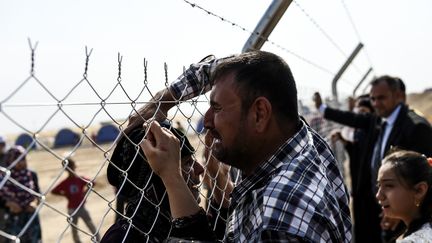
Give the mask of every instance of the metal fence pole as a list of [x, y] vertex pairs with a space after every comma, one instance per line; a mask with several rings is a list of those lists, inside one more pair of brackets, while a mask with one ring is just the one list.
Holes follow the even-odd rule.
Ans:
[[263, 45], [279, 21], [292, 1], [293, 0], [274, 0], [270, 5], [259, 22], [258, 23], [253, 32], [249, 38], [246, 42], [241, 52], [246, 52], [252, 50], [259, 50]]
[[353, 93], [353, 97], [357, 96], [355, 95], [357, 91], [360, 86], [366, 79], [373, 69], [371, 66], [366, 73], [364, 75], [355, 88], [354, 87]]
[[337, 104], [338, 102], [338, 98], [337, 85], [336, 87], [337, 82], [348, 67], [359, 52], [362, 49], [363, 45], [362, 43], [359, 43], [355, 49], [351, 54], [332, 80], [332, 91], [333, 99]]

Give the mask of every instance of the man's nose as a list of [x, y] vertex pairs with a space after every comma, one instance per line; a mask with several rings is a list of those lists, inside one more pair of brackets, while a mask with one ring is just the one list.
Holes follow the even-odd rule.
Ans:
[[213, 127], [213, 109], [210, 107], [206, 112], [204, 116], [204, 127], [207, 129], [212, 129]]

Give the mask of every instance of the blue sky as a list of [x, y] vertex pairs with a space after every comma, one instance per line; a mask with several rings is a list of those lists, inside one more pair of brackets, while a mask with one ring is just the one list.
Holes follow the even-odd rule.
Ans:
[[[162, 88], [165, 82], [164, 63], [168, 63], [168, 81], [173, 80], [182, 72], [183, 68], [209, 54], [223, 56], [240, 52], [250, 34], [180, 0], [158, 1], [139, 0], [121, 1], [108, 0], [82, 1], [56, 1], [52, 0], [28, 1], [10, 1], [0, 0], [0, 73], [2, 109], [0, 135], [24, 131], [3, 115], [9, 115], [27, 130], [36, 131], [42, 127], [75, 126], [67, 117], [58, 112], [55, 99], [62, 100], [82, 78], [85, 61], [85, 47], [93, 48], [89, 64], [88, 79], [100, 96], [107, 97], [117, 82], [118, 52], [122, 55], [122, 84], [128, 95], [134, 97], [138, 95], [143, 82], [143, 57], [148, 61], [148, 82], [152, 92]], [[333, 76], [357, 44], [359, 39], [350, 22], [344, 4], [348, 8], [365, 48], [359, 55], [338, 84], [341, 95], [348, 95], [372, 63], [376, 75], [388, 74], [401, 77], [406, 83], [408, 92], [420, 92], [432, 86], [430, 62], [432, 55], [432, 0], [407, 1], [397, 0], [364, 1], [344, 0], [304, 0], [292, 3], [269, 39], [286, 49], [267, 43], [261, 49], [274, 52], [284, 57], [291, 67], [298, 84], [299, 95], [307, 104], [313, 91], [319, 90], [325, 95], [330, 95], [330, 86]], [[249, 30], [254, 28], [271, 1], [224, 0], [216, 1], [199, 0], [193, 2]], [[63, 108], [77, 124], [86, 125], [92, 120], [105, 120], [110, 118], [103, 113], [93, 116], [101, 107], [96, 105], [76, 105]], [[87, 84], [80, 84], [63, 102], [76, 104], [101, 102]], [[39, 41], [35, 57], [35, 75], [50, 92], [44, 91], [35, 80], [31, 80], [9, 99], [5, 100], [30, 74], [30, 52], [27, 41], [28, 36], [34, 42]], [[130, 106], [113, 105], [108, 108], [110, 114], [119, 119], [127, 116]], [[108, 101], [123, 102], [126, 96], [120, 89], [116, 89]], [[326, 72], [309, 64], [304, 59], [330, 71]], [[144, 102], [150, 96], [144, 93], [139, 100]], [[298, 54], [302, 59], [290, 54], [287, 50]], [[52, 117], [48, 124], [43, 124]]]

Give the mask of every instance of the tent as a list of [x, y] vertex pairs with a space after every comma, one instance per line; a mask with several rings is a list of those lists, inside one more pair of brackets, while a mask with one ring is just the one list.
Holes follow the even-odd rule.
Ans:
[[31, 149], [36, 149], [36, 141], [34, 144], [34, 138], [28, 134], [27, 133], [23, 133], [18, 136], [15, 142], [15, 145], [19, 145], [25, 148], [29, 148], [27, 147], [31, 146], [30, 150]]
[[54, 148], [56, 148], [68, 146], [74, 146], [78, 144], [80, 139], [79, 135], [71, 130], [66, 128], [64, 128], [59, 131], [55, 137], [54, 146]]
[[115, 126], [111, 124], [107, 124], [102, 126], [97, 133], [96, 138], [96, 143], [100, 144], [115, 141], [119, 133], [119, 129]]
[[200, 134], [201, 134], [205, 131], [204, 124], [204, 119], [205, 118], [201, 117], [198, 122], [196, 126], [196, 132]]

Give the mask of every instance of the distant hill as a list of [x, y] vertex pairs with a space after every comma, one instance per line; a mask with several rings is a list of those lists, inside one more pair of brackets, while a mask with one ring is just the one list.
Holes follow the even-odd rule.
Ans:
[[407, 101], [407, 102], [411, 108], [419, 112], [424, 116], [432, 123], [432, 88], [428, 88], [430, 89], [426, 89], [423, 93], [416, 93], [408, 94]]

